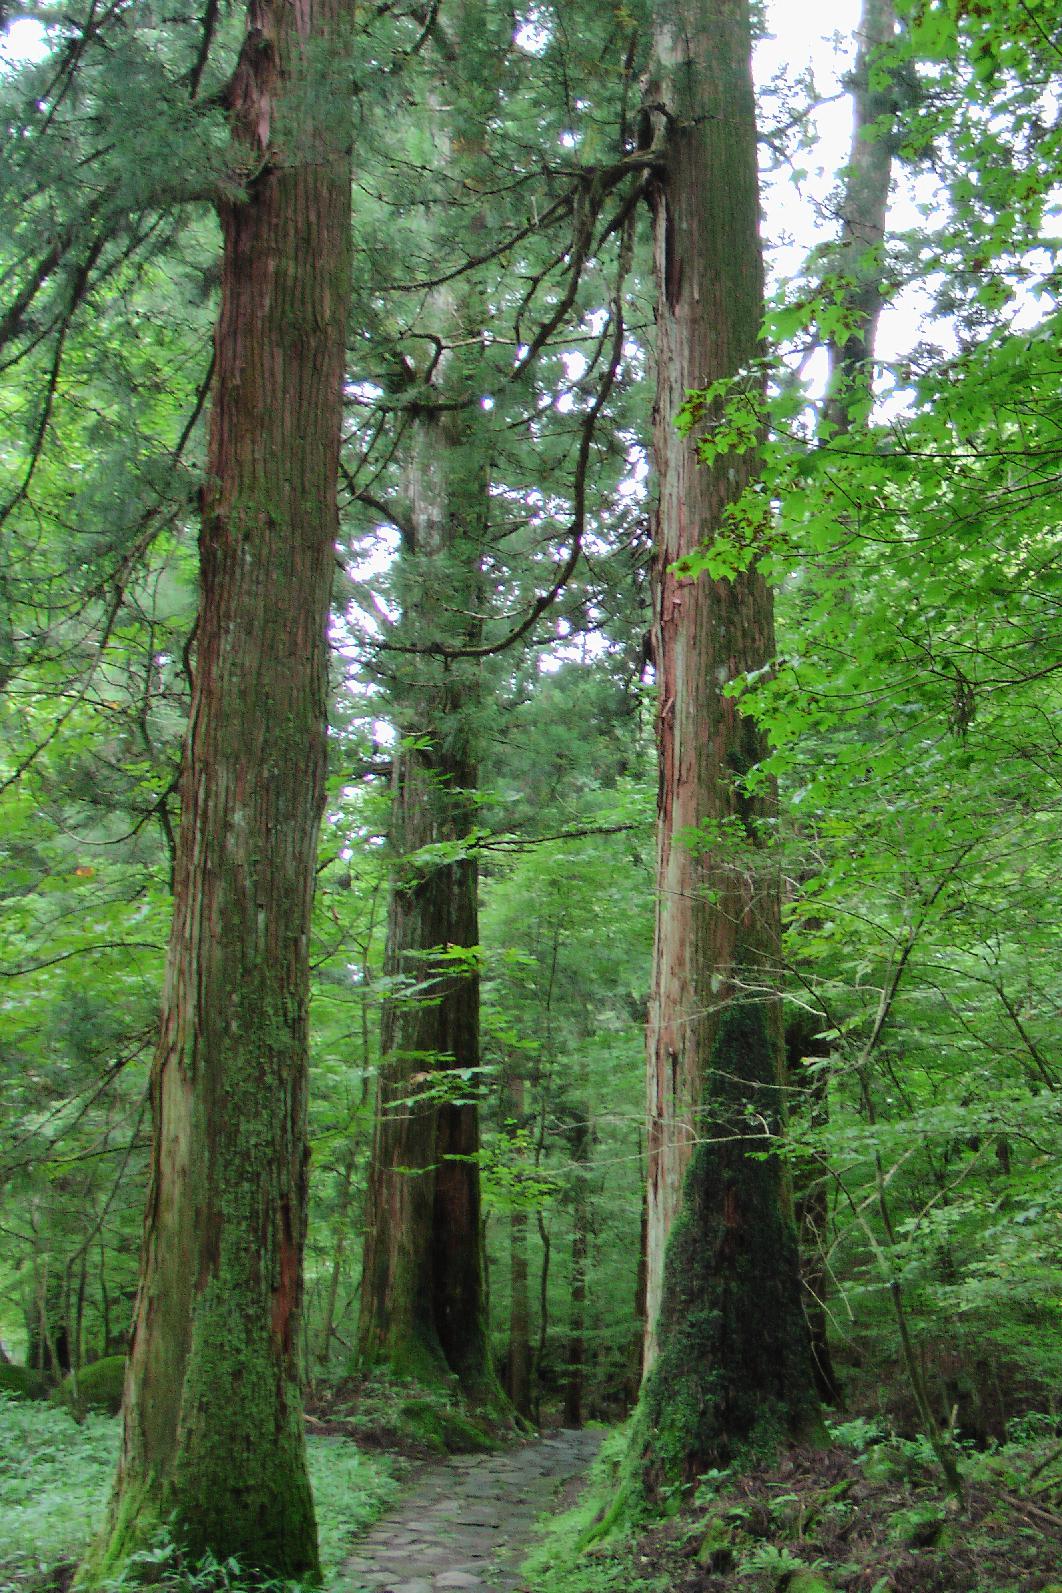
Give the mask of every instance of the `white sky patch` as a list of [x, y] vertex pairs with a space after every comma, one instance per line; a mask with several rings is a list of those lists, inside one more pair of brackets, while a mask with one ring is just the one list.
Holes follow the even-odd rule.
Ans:
[[25, 18], [13, 21], [0, 35], [0, 67], [21, 65], [43, 59], [49, 48], [46, 28], [40, 21]]
[[564, 364], [566, 376], [569, 383], [573, 385], [579, 382], [586, 373], [589, 367], [589, 361], [581, 351], [564, 351], [561, 357]]
[[[829, 202], [849, 157], [853, 126], [853, 104], [844, 82], [854, 63], [862, 0], [829, 0], [815, 13], [820, 28], [808, 27], [808, 13], [787, 0], [768, 0], [767, 21], [772, 36], [756, 46], [754, 67], [758, 84], [764, 88], [779, 71], [794, 79], [810, 69], [818, 95], [833, 102], [819, 105], [812, 115], [815, 138], [812, 149], [797, 157], [803, 171], [799, 179], [784, 169], [763, 176], [761, 190], [764, 219], [763, 234], [770, 291], [803, 274], [811, 249], [835, 242], [839, 235], [841, 217], [829, 214]], [[876, 357], [884, 366], [900, 364], [919, 342], [927, 339], [951, 355], [958, 347], [950, 324], [932, 313], [933, 281], [926, 279], [904, 285], [884, 308], [878, 330]], [[911, 175], [895, 163], [886, 232], [893, 237], [932, 222], [946, 202], [938, 180], [930, 174]], [[882, 405], [883, 420], [907, 409], [910, 397], [902, 381], [886, 370], [875, 383]], [[825, 387], [828, 357], [822, 348], [805, 359], [802, 373], [812, 397], [820, 397]]]

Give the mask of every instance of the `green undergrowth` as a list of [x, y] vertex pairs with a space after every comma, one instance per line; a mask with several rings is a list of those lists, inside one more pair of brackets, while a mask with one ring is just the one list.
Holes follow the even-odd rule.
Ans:
[[672, 1491], [655, 1521], [623, 1525], [614, 1505], [625, 1472], [625, 1433], [616, 1432], [606, 1441], [576, 1508], [541, 1525], [541, 1541], [522, 1567], [528, 1585], [555, 1593], [645, 1593], [664, 1588], [670, 1593], [1062, 1593], [1062, 1423], [1054, 1416], [1024, 1418], [1012, 1425], [1007, 1442], [981, 1449], [959, 1446], [966, 1502], [961, 1510], [948, 1492], [927, 1439], [893, 1434], [880, 1422], [860, 1418], [831, 1426], [829, 1446], [804, 1445], [755, 1467], [709, 1470], [695, 1482]]
[[[114, 1473], [120, 1440], [120, 1423], [114, 1418], [90, 1412], [78, 1423], [65, 1408], [0, 1397], [0, 1593], [47, 1593], [66, 1586], [73, 1569], [100, 1522]], [[391, 1457], [365, 1454], [348, 1437], [327, 1435], [308, 1438], [309, 1467], [318, 1521], [321, 1558], [327, 1582], [349, 1551], [350, 1539], [386, 1509], [397, 1492], [401, 1463]], [[163, 1541], [139, 1560], [139, 1579], [186, 1593], [224, 1593], [245, 1586], [237, 1566], [202, 1565], [196, 1569], [180, 1569], [172, 1546]]]
[[48, 1587], [56, 1570], [76, 1558], [88, 1542], [102, 1511], [117, 1460], [121, 1429], [114, 1418], [92, 1413], [78, 1424], [67, 1410], [39, 1402], [16, 1401], [5, 1397], [0, 1400], [0, 1589]]
[[637, 1539], [615, 1535], [606, 1546], [595, 1547], [591, 1541], [609, 1513], [623, 1467], [628, 1431], [626, 1427], [613, 1430], [602, 1444], [587, 1477], [578, 1502], [567, 1512], [545, 1518], [540, 1525], [541, 1540], [520, 1568], [527, 1585], [554, 1593], [609, 1593], [622, 1590], [638, 1593], [669, 1589], [668, 1578], [655, 1575], [651, 1563], [640, 1555]]
[[7, 1394], [14, 1398], [39, 1400], [47, 1397], [48, 1389], [46, 1379], [32, 1368], [0, 1362], [0, 1393]]

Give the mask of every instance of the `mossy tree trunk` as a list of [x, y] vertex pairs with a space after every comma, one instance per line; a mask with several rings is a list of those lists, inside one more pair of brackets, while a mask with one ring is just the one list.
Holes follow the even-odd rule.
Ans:
[[350, 226], [350, 0], [251, 0], [244, 46], [229, 90], [235, 152], [246, 197], [219, 203], [224, 248], [207, 469], [202, 495], [201, 594], [193, 699], [181, 780], [182, 816], [160, 1042], [152, 1072], [153, 1154], [138, 1294], [125, 1395], [123, 1449], [107, 1527], [82, 1572], [83, 1584], [113, 1573], [167, 1521], [188, 1555], [235, 1556], [261, 1574], [315, 1577], [319, 1572], [313, 1506], [307, 1477], [298, 1369], [308, 1153], [306, 1139], [308, 957], [315, 855], [326, 777], [327, 624], [334, 549]]
[[755, 126], [747, 0], [661, 0], [654, 24], [655, 65], [645, 101], [662, 163], [652, 189], [658, 368], [654, 437], [659, 496], [656, 544], [656, 643], [659, 757], [658, 901], [648, 1043], [647, 1371], [630, 1451], [640, 1489], [648, 1493], [729, 1460], [749, 1443], [803, 1433], [815, 1422], [817, 1406], [801, 1304], [796, 1242], [783, 1170], [769, 1143], [783, 1117], [782, 1025], [779, 998], [779, 885], [766, 842], [774, 817], [772, 792], [763, 782], [751, 794], [743, 778], [765, 753], [760, 732], [723, 690], [733, 676], [765, 665], [774, 649], [771, 594], [755, 568], [730, 581], [680, 580], [673, 566], [712, 537], [757, 468], [751, 451], [702, 465], [694, 438], [681, 439], [674, 423], [688, 391], [736, 374], [756, 358], [763, 310]]
[[[427, 397], [411, 415], [398, 582], [401, 619], [390, 639], [399, 646], [389, 657], [393, 716], [401, 741], [394, 758], [390, 848], [393, 860], [385, 964], [393, 989], [383, 1012], [378, 1098], [368, 1184], [357, 1362], [430, 1382], [453, 1377], [473, 1404], [499, 1412], [507, 1406], [489, 1354], [479, 1170], [479, 1072], [478, 865], [473, 851], [461, 850], [476, 826], [481, 695], [480, 662], [446, 653], [478, 644], [483, 597], [481, 567], [490, 510], [484, 414], [477, 399], [483, 388], [485, 297], [474, 277], [438, 287], [427, 296], [417, 346], [431, 351], [417, 378]], [[437, 42], [456, 81], [429, 93], [430, 130], [440, 169], [474, 175], [483, 158], [483, 117], [475, 114], [475, 88], [461, 80], [463, 34], [484, 19], [482, 12], [459, 5]]]

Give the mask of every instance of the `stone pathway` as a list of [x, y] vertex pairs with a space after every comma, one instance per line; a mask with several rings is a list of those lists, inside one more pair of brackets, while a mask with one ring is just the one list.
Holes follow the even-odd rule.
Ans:
[[354, 1555], [343, 1566], [338, 1584], [343, 1593], [508, 1593], [524, 1585], [515, 1570], [530, 1544], [534, 1520], [554, 1504], [562, 1486], [585, 1472], [598, 1447], [601, 1433], [563, 1430], [499, 1453], [456, 1457], [421, 1474], [391, 1513], [379, 1520], [357, 1544]]

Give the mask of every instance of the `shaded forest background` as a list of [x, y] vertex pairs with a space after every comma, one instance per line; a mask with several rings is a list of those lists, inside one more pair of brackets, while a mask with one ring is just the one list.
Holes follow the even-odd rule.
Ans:
[[[530, 1422], [619, 1421], [638, 1399], [644, 1329], [645, 1033], [656, 903], [651, 430], [654, 372], [646, 19], [637, 6], [463, 4], [452, 8], [384, 3], [359, 15], [354, 46], [354, 250], [331, 630], [328, 777], [311, 942], [310, 1206], [299, 1366], [321, 1409], [362, 1380], [373, 1357], [402, 1377], [419, 1367], [367, 1353], [362, 1267], [375, 1119], [424, 1123], [451, 1109], [478, 1108], [480, 1145], [451, 1159], [474, 1169], [481, 1187], [491, 1373]], [[858, 131], [822, 219], [829, 237], [768, 302], [761, 365], [695, 399], [689, 415], [707, 468], [759, 451], [761, 475], [683, 573], [691, 583], [763, 573], [776, 592], [777, 651], [770, 665], [719, 683], [766, 736], [767, 757], [733, 773], [740, 802], [779, 789], [753, 850], [736, 822], [705, 819], [681, 845], [781, 877], [788, 1123], [781, 1136], [750, 1109], [734, 1134], [790, 1170], [819, 1392], [838, 1413], [879, 1417], [906, 1435], [926, 1426], [983, 1448], [1038, 1412], [1050, 1431], [1062, 1375], [1059, 1116], [1059, 470], [1062, 442], [1058, 241], [1061, 41], [1048, 7], [905, 4], [875, 44], [869, 4], [852, 80]], [[47, 54], [3, 69], [0, 357], [0, 847], [2, 857], [0, 1388], [110, 1398], [128, 1342], [151, 1145], [147, 1092], [175, 879], [178, 772], [196, 662], [197, 543], [220, 248], [212, 199], [255, 178], [230, 166], [225, 86], [243, 34], [242, 10], [209, 2], [202, 13], [95, 3], [0, 10], [46, 25]], [[800, 190], [816, 89], [794, 75], [760, 87], [761, 163]], [[475, 895], [475, 938], [447, 932], [388, 956], [396, 893], [430, 877]], [[443, 978], [478, 990], [478, 1024], [468, 1055], [424, 1039]], [[881, 308], [916, 288], [926, 313], [917, 341], [895, 360], [873, 356]], [[921, 224], [881, 233], [872, 198], [892, 183], [922, 205]], [[363, 1397], [414, 1429], [424, 1412], [384, 1379]], [[378, 1105], [382, 1023], [394, 1056]]]

